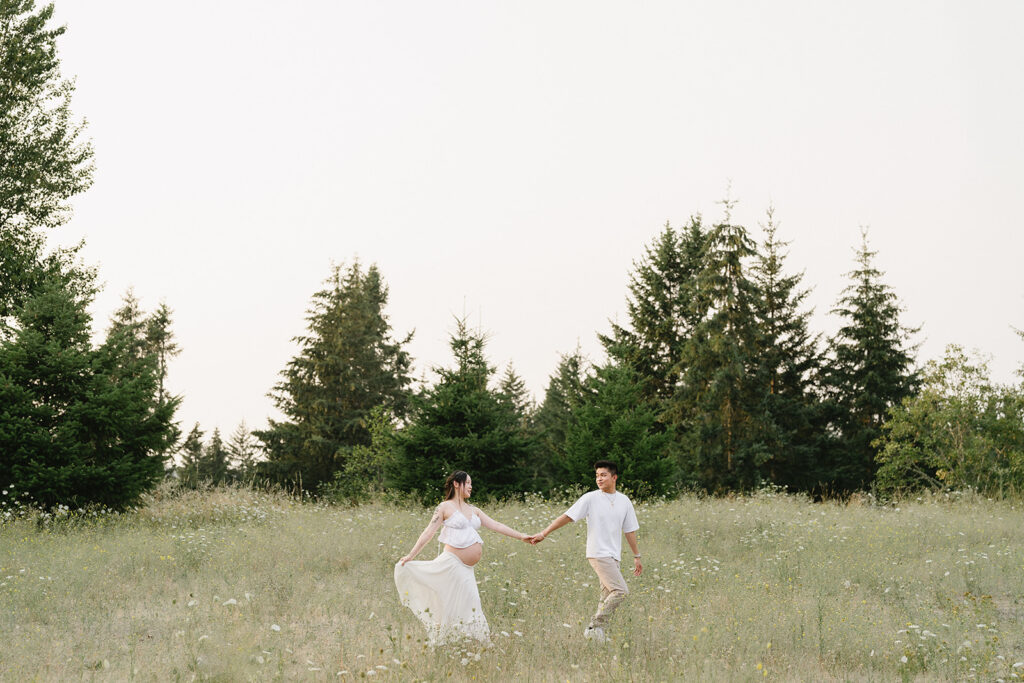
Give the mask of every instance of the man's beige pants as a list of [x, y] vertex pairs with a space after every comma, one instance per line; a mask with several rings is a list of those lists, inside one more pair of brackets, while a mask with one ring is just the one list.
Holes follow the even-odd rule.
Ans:
[[601, 558], [587, 558], [597, 575], [601, 585], [601, 598], [596, 612], [590, 622], [589, 627], [605, 627], [611, 615], [628, 594], [629, 590], [621, 571], [619, 561], [609, 557]]

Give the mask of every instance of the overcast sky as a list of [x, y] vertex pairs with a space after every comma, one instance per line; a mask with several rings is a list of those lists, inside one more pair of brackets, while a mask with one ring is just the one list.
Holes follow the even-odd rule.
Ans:
[[336, 263], [377, 263], [390, 287], [389, 317], [397, 336], [412, 330], [417, 376], [451, 362], [447, 342], [457, 315], [490, 333], [489, 356], [498, 367], [512, 362], [539, 401], [560, 356], [578, 345], [596, 361], [602, 357], [596, 334], [624, 315], [629, 269], [667, 220], [679, 226], [697, 212], [716, 222], [728, 184], [738, 204], [732, 216], [759, 237], [765, 209], [774, 203], [780, 238], [791, 240], [789, 270], [804, 270], [817, 331], [832, 333], [839, 323], [829, 312], [845, 285], [863, 225], [869, 227], [877, 265], [906, 308], [903, 323], [921, 327], [920, 359], [937, 358], [950, 342], [991, 354], [995, 379], [1011, 382], [1024, 350], [1010, 326], [1024, 327], [1021, 203], [1024, 186], [1024, 2], [1002, 2], [580, 2], [381, 2], [213, 0], [152, 3], [135, 0], [57, 0], [57, 20], [69, 28], [59, 45], [65, 75], [78, 78], [73, 110], [85, 119], [96, 150], [96, 184], [74, 202], [75, 218], [52, 236], [60, 244], [86, 238], [85, 260], [98, 265], [105, 288], [92, 307], [100, 333], [129, 286], [149, 311], [163, 299], [174, 311], [174, 329], [183, 351], [170, 367], [169, 386], [185, 396], [179, 416], [186, 431], [195, 422], [230, 433], [242, 418], [254, 429], [275, 413], [266, 394], [295, 350], [310, 298]]

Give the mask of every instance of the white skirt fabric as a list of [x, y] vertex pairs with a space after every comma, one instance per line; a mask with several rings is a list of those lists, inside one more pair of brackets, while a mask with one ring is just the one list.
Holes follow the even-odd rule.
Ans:
[[454, 554], [442, 551], [433, 561], [409, 561], [405, 565], [397, 564], [394, 570], [395, 582], [401, 603], [410, 608], [426, 627], [430, 645], [436, 646], [467, 639], [489, 642], [489, 627], [483, 613], [473, 567], [466, 565]]

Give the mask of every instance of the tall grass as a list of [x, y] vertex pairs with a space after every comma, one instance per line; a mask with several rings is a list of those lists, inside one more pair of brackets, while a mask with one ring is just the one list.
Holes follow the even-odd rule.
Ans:
[[[600, 646], [580, 636], [599, 596], [596, 579], [584, 558], [585, 525], [570, 524], [534, 548], [485, 531], [485, 559], [476, 567], [483, 605], [492, 630], [493, 647], [431, 650], [413, 613], [400, 606], [392, 580], [393, 565], [411, 546], [429, 517], [424, 509], [375, 505], [347, 508], [295, 502], [283, 496], [237, 488], [173, 495], [159, 494], [134, 513], [44, 520], [21, 518], [0, 525], [0, 677], [4, 680], [348, 680], [352, 679], [581, 681], [630, 680], [1013, 680], [1024, 676], [1024, 534], [1019, 503], [929, 497], [894, 506], [814, 504], [797, 497], [766, 493], [731, 499], [683, 499], [637, 505], [645, 573], [639, 578], [627, 577], [632, 593], [613, 618], [610, 642]], [[484, 507], [493, 517], [526, 532], [539, 530], [566, 508], [560, 503], [534, 500]]]

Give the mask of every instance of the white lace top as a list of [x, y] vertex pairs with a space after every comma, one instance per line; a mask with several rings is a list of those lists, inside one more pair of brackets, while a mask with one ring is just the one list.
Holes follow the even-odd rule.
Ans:
[[439, 538], [440, 542], [455, 548], [465, 548], [477, 543], [483, 543], [482, 539], [477, 530], [481, 527], [480, 517], [474, 513], [468, 520], [463, 513], [457, 510], [443, 522], [443, 526]]

